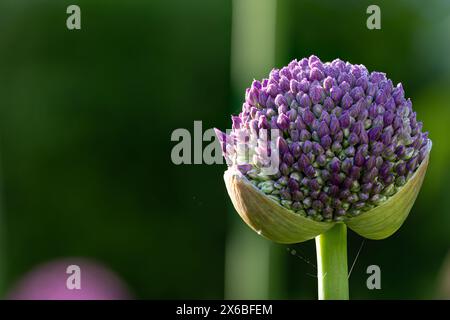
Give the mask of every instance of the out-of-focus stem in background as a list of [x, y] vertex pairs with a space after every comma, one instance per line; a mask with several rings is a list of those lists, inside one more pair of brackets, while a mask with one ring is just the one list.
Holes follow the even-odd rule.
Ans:
[[[253, 79], [260, 79], [266, 77], [275, 64], [276, 48], [276, 30], [277, 0], [234, 0], [232, 12], [231, 76], [233, 95], [231, 111], [235, 114], [239, 112], [245, 96], [245, 88], [249, 86]], [[276, 297], [280, 281], [278, 281], [280, 259], [276, 257], [276, 252], [269, 241], [262, 238], [248, 228], [230, 206], [231, 218], [226, 248], [225, 283], [225, 298], [232, 299], [264, 299]]]

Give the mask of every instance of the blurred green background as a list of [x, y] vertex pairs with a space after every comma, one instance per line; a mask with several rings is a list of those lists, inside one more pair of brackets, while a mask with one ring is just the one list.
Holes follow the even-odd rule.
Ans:
[[[246, 24], [233, 24], [233, 10], [239, 2], [252, 1], [250, 8], [252, 17], [267, 14], [266, 1], [242, 0], [132, 0], [128, 1], [4, 0], [0, 2], [0, 147], [1, 205], [0, 242], [1, 292], [4, 297], [25, 274], [39, 264], [53, 259], [76, 256], [90, 258], [105, 264], [123, 279], [135, 298], [224, 298], [226, 245], [231, 225], [239, 223], [247, 237], [268, 243], [248, 229], [232, 211], [222, 178], [225, 165], [174, 165], [171, 161], [171, 133], [177, 128], [186, 128], [193, 133], [193, 120], [203, 120], [203, 130], [213, 127], [226, 128], [230, 126], [229, 114], [239, 109], [244, 96], [243, 88], [232, 77], [232, 61], [239, 60], [239, 50], [233, 50], [234, 38], [252, 29], [261, 49], [265, 44], [265, 34], [260, 34], [250, 18]], [[450, 264], [445, 265], [450, 243], [450, 199], [448, 190], [450, 146], [448, 128], [450, 120], [450, 1], [392, 1], [272, 0], [276, 18], [272, 29], [277, 38], [268, 50], [274, 50], [274, 66], [281, 67], [293, 59], [316, 54], [325, 62], [337, 58], [364, 64], [371, 70], [384, 71], [396, 83], [401, 81], [433, 143], [430, 167], [423, 187], [409, 218], [398, 233], [383, 241], [365, 241], [350, 278], [351, 298], [368, 299], [450, 298], [449, 285]], [[269, 277], [276, 283], [268, 293], [269, 298], [316, 298], [315, 257], [314, 241], [291, 246], [271, 245], [275, 268], [270, 268]], [[66, 9], [71, 3], [81, 6], [82, 30], [71, 31], [66, 28]], [[382, 273], [382, 290], [368, 290], [366, 268], [372, 264], [380, 265]], [[368, 30], [366, 8], [373, 3], [381, 7], [381, 30]], [[361, 246], [362, 238], [349, 232], [349, 266]], [[250, 84], [253, 78], [269, 72], [270, 68], [252, 71], [250, 64], [242, 80]]]

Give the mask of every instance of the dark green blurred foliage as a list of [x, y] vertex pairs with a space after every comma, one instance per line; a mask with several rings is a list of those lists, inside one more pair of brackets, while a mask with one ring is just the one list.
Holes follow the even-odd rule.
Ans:
[[66, 7], [74, 1], [40, 1], [34, 2], [2, 1], [0, 8], [1, 153], [2, 157], [7, 285], [12, 285], [16, 279], [39, 262], [62, 256], [88, 256], [104, 262], [121, 275], [139, 298], [220, 298], [223, 293], [223, 253], [225, 225], [224, 187], [219, 178], [223, 169], [219, 166], [176, 166], [171, 163], [170, 152], [173, 144], [170, 139], [173, 130], [180, 127], [193, 130], [193, 120], [204, 120], [204, 126], [224, 125], [228, 106], [230, 22], [230, 4], [199, 1], [77, 1], [82, 13], [82, 30], [70, 32], [66, 27]]
[[[203, 120], [203, 128], [229, 126], [228, 110], [240, 108], [231, 104], [230, 75], [231, 1], [183, 0], [149, 1], [32, 1], [5, 0], [0, 3], [0, 144], [2, 187], [2, 257], [6, 270], [4, 277], [7, 288], [35, 265], [57, 257], [78, 256], [92, 257], [108, 265], [127, 282], [137, 298], [223, 298], [224, 247], [229, 222], [227, 208], [229, 202], [222, 179], [223, 166], [192, 165], [176, 166], [171, 163], [170, 152], [175, 143], [170, 141], [172, 130], [184, 127], [193, 132], [193, 120]], [[383, 29], [371, 31], [366, 28], [366, 9], [371, 1], [312, 1], [278, 0], [277, 44], [284, 47], [284, 56], [277, 57], [278, 68], [293, 59], [316, 53], [324, 61], [339, 57], [386, 73], [395, 82], [402, 82], [434, 144], [428, 176], [409, 218], [399, 232], [387, 240], [365, 242], [350, 278], [351, 298], [431, 298], [435, 296], [440, 267], [449, 248], [450, 204], [446, 186], [450, 173], [447, 161], [450, 151], [446, 127], [450, 121], [449, 88], [449, 49], [441, 44], [449, 39], [449, 8], [446, 1], [380, 1]], [[314, 241], [291, 246], [277, 245], [278, 255], [286, 260], [286, 298], [316, 298]], [[372, 264], [380, 265], [382, 273], [382, 291], [369, 291], [366, 287], [366, 267]], [[66, 7], [78, 3], [82, 12], [82, 30], [69, 32], [66, 27]], [[349, 266], [363, 239], [349, 232]]]

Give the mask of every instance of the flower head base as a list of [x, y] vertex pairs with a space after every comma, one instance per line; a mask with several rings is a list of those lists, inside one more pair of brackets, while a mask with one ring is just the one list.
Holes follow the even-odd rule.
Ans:
[[256, 80], [248, 87], [241, 114], [232, 117], [232, 130], [227, 134], [217, 131], [228, 165], [236, 169], [265, 195], [285, 208], [299, 215], [319, 222], [346, 221], [381, 205], [398, 192], [413, 176], [421, 164], [427, 159], [431, 146], [427, 133], [422, 133], [422, 123], [417, 121], [410, 99], [406, 99], [402, 85], [394, 86], [384, 73], [376, 72], [369, 73], [363, 65], [353, 65], [338, 59], [323, 64], [317, 56], [291, 61], [291, 64], [281, 69], [273, 69], [268, 79]]

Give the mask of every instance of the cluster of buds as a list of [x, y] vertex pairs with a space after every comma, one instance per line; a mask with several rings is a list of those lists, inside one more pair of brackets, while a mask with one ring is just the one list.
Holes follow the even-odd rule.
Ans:
[[[225, 157], [229, 166], [237, 168], [249, 181], [266, 195], [286, 208], [300, 215], [319, 221], [340, 221], [356, 216], [381, 204], [396, 193], [412, 176], [428, 154], [431, 144], [427, 134], [422, 132], [422, 123], [417, 121], [410, 99], [406, 99], [402, 85], [395, 86], [382, 72], [370, 72], [362, 65], [354, 65], [338, 59], [323, 64], [316, 55], [299, 61], [295, 60], [285, 67], [272, 70], [268, 79], [255, 80], [247, 91], [241, 114], [232, 117], [232, 130], [226, 134], [216, 130]], [[275, 165], [277, 170], [266, 170]], [[269, 143], [263, 144], [257, 142], [262, 140]], [[276, 131], [277, 135], [267, 133]]]

